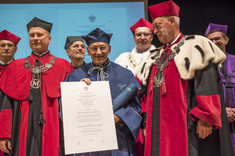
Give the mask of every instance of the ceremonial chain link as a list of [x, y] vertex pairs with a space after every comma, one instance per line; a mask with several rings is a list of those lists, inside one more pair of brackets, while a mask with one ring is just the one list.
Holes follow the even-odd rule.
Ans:
[[162, 64], [159, 56], [157, 59], [156, 59], [154, 64], [156, 65], [156, 69], [157, 67], [159, 71], [158, 70], [159, 75], [158, 73], [154, 78], [154, 87], [160, 87], [162, 82], [164, 81], [165, 77], [164, 75], [163, 77], [163, 69], [169, 65], [171, 61], [172, 60], [173, 60], [176, 55], [176, 52], [177, 54], [180, 50], [180, 48], [183, 44], [184, 46], [184, 41], [187, 36], [183, 36], [179, 43], [175, 46], [172, 52], [169, 56], [167, 60], [168, 61], [166, 61]]
[[233, 70], [229, 77], [231, 78], [235, 78], [235, 70]]
[[157, 68], [161, 67], [160, 68], [160, 72], [161, 71], [170, 64], [171, 60], [174, 59], [175, 55], [176, 55], [175, 52], [172, 52], [169, 56], [167, 60], [168, 61], [165, 61], [162, 65], [160, 58], [157, 58], [155, 62]]
[[130, 56], [128, 56], [130, 64], [133, 68], [136, 68], [137, 64], [135, 60], [134, 59], [134, 58], [130, 52], [129, 55]]
[[38, 74], [42, 72], [44, 73], [46, 72], [51, 68], [52, 68], [55, 62], [56, 58], [55, 56], [52, 56], [49, 62], [44, 65], [42, 64], [41, 66], [37, 66], [33, 65], [33, 67], [29, 61], [29, 57], [31, 56], [28, 56], [28, 57], [24, 59], [24, 66], [28, 71], [33, 73]]
[[235, 85], [231, 82], [229, 82], [230, 77], [231, 78], [235, 78], [235, 71], [234, 69], [230, 75], [226, 75], [229, 77], [227, 77], [224, 75], [226, 79], [226, 82], [225, 87], [228, 88], [233, 88], [234, 86]]
[[24, 59], [24, 66], [28, 71], [33, 73], [32, 78], [30, 82], [31, 89], [32, 88], [36, 89], [40, 88], [41, 84], [41, 74], [39, 73], [43, 72], [41, 73], [45, 73], [51, 68], [52, 68], [55, 62], [56, 58], [55, 56], [52, 56], [49, 62], [44, 65], [43, 64], [39, 66], [35, 66], [34, 64], [33, 67], [29, 61], [29, 58], [30, 56]]
[[164, 81], [165, 77], [163, 75], [163, 69], [169, 65], [172, 59], [174, 59], [174, 58], [176, 54], [175, 52], [172, 52], [169, 56], [167, 60], [162, 64], [160, 58], [157, 58], [155, 63], [156, 65], [156, 69], [157, 67], [159, 71], [157, 72], [160, 73], [155, 76], [157, 77], [154, 77], [154, 86], [156, 87], [160, 87], [162, 82]]

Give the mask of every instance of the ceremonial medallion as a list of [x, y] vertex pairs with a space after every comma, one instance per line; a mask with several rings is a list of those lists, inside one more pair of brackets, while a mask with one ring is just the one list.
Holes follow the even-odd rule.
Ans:
[[33, 88], [36, 89], [40, 87], [40, 80], [38, 79], [33, 79], [30, 81], [30, 85], [32, 89]]

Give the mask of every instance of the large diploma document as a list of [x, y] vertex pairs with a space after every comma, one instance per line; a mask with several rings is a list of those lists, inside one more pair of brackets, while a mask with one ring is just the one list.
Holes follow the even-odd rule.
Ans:
[[61, 82], [62, 113], [63, 115], [64, 137], [65, 147], [65, 154], [82, 153], [98, 151], [111, 150], [118, 149], [113, 110], [111, 97], [109, 83], [108, 81], [92, 81], [91, 85], [87, 86], [84, 82]]

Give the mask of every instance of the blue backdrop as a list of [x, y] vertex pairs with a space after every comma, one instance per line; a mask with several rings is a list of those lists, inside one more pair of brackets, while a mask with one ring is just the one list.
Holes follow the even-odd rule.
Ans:
[[[18, 49], [15, 58], [23, 58], [29, 55], [31, 52], [28, 42], [28, 34], [26, 25], [33, 17], [37, 17], [47, 21], [53, 23], [52, 32], [51, 30], [52, 41], [49, 48], [52, 54], [58, 57], [63, 58], [69, 61], [69, 59], [65, 51], [64, 46], [67, 36], [72, 36], [85, 35], [97, 27], [98, 27], [108, 33], [114, 33], [110, 43], [112, 47], [111, 53], [109, 57], [112, 62], [119, 54], [126, 51], [131, 51], [135, 44], [133, 40], [133, 36], [129, 28], [142, 17], [145, 18], [144, 6], [144, 2], [112, 2], [110, 3], [51, 3], [29, 4], [0, 4], [0, 31], [6, 29], [22, 38], [18, 45]], [[91, 60], [86, 51], [85, 62], [90, 62]]]

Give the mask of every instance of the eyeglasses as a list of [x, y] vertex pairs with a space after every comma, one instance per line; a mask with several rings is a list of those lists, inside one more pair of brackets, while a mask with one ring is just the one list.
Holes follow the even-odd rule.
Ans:
[[138, 34], [133, 34], [137, 37], [141, 37], [143, 34], [145, 38], [146, 37], [147, 37], [153, 34], [149, 33], [136, 33]]
[[108, 48], [108, 46], [93, 46], [89, 48], [94, 52], [97, 52], [99, 48], [101, 52], [105, 52]]
[[209, 39], [213, 42], [214, 41], [218, 41], [222, 39], [222, 37], [217, 37]]

